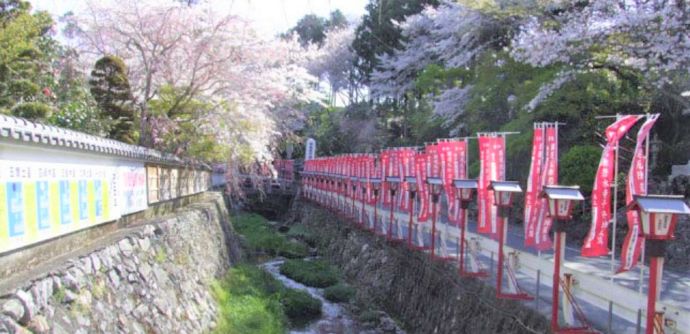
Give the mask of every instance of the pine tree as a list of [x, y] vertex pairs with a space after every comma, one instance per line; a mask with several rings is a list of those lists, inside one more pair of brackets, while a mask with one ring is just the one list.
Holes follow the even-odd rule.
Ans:
[[128, 143], [132, 144], [136, 142], [137, 135], [134, 124], [135, 116], [133, 97], [128, 79], [126, 66], [123, 61], [118, 57], [109, 55], [103, 57], [96, 62], [89, 81], [90, 89], [91, 93], [98, 104], [103, 114], [104, 118], [110, 118], [114, 123], [109, 133], [108, 137]]

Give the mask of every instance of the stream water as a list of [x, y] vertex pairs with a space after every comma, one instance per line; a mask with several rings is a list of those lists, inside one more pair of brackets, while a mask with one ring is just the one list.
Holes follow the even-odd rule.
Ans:
[[303, 328], [290, 330], [290, 334], [324, 334], [328, 333], [339, 334], [361, 333], [362, 331], [358, 323], [352, 319], [351, 315], [342, 305], [335, 303], [329, 301], [323, 297], [323, 289], [308, 287], [285, 276], [280, 273], [280, 267], [285, 260], [273, 260], [263, 264], [262, 267], [285, 286], [289, 288], [305, 291], [315, 298], [322, 302], [322, 316], [317, 320], [311, 322]]

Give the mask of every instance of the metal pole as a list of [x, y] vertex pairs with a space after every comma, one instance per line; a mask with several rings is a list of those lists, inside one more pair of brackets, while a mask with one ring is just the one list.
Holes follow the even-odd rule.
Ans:
[[536, 285], [536, 289], [535, 308], [538, 312], [539, 311], [539, 307], [540, 291], [540, 286], [541, 272], [538, 268], [537, 272]]
[[[614, 173], [613, 182], [614, 180], [613, 189], [613, 204], [612, 223], [611, 260], [610, 264], [611, 274], [611, 282], [614, 282], [615, 268], [616, 240], [617, 220], [617, 204], [618, 184], [617, 180], [618, 176], [618, 168], [619, 144], [617, 141], [614, 150]], [[619, 114], [616, 115], [616, 120], [619, 120]]]
[[[639, 283], [639, 292], [641, 296], [643, 290], [644, 274], [645, 270], [644, 265], [645, 257], [646, 241], [647, 240], [643, 239], [641, 247], [641, 251], [639, 263], [640, 276]], [[645, 141], [645, 177], [644, 181], [645, 187], [645, 196], [648, 192], [648, 184], [649, 164], [650, 138], [651, 132], [647, 137]], [[649, 114], [646, 114], [646, 117], [649, 117]]]
[[613, 301], [609, 301], [608, 314], [608, 331], [606, 331], [610, 334], [614, 334], [613, 331], [612, 327], [613, 319]]
[[432, 195], [432, 225], [431, 246], [431, 258], [434, 259], [435, 257], [435, 241], [436, 237], [435, 235], [436, 231], [437, 209], [436, 211], [437, 205], [437, 199], [435, 195]]
[[505, 235], [504, 218], [502, 217], [498, 217], [499, 231], [498, 259], [497, 274], [497, 281], [496, 291], [497, 297], [501, 298], [500, 297], [502, 291], [502, 287], [503, 265], [504, 259], [503, 248]]
[[409, 204], [409, 210], [408, 233], [407, 238], [408, 244], [408, 248], [412, 249], [412, 230], [413, 224], [414, 204], [415, 192], [410, 191]]
[[638, 334], [642, 333], [641, 332], [642, 311], [641, 309], [638, 309], [637, 316], [636, 325], [636, 329], [635, 333]]
[[460, 226], [461, 230], [459, 253], [459, 271], [461, 275], [465, 272], [465, 265], [464, 261], [465, 255], [465, 238], [468, 215], [468, 210], [466, 209], [462, 209], [464, 213], [464, 218]]
[[373, 231], [375, 235], [377, 232], [378, 214], [378, 209], [377, 211], [378, 205], [378, 190], [374, 190], [374, 199], [375, 197], [374, 206], [374, 214]]
[[565, 245], [565, 232], [557, 231], [553, 234], [556, 240], [554, 259], [553, 281], [552, 290], [552, 309], [551, 328], [553, 332], [557, 332], [559, 328], [558, 318], [559, 306], [560, 278], [560, 274], [563, 258], [563, 249]]
[[391, 197], [390, 208], [389, 219], [387, 235], [387, 239], [388, 241], [392, 240], [392, 228], [394, 217], [394, 213], [395, 191], [395, 190], [390, 189]]

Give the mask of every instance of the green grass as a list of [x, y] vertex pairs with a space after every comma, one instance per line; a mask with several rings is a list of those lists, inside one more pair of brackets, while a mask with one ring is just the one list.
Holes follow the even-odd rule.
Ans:
[[346, 284], [342, 283], [337, 284], [329, 287], [324, 290], [324, 297], [328, 300], [336, 303], [349, 302], [352, 297], [354, 296], [355, 292], [354, 288]]
[[266, 272], [254, 266], [248, 265], [239, 265], [230, 269], [228, 273], [223, 280], [215, 282], [212, 286], [214, 296], [219, 304], [218, 326], [213, 333], [220, 334], [234, 334], [251, 333], [264, 334], [285, 333], [287, 322], [280, 301], [280, 292], [283, 286]]
[[288, 260], [280, 267], [280, 273], [294, 280], [309, 286], [323, 288], [336, 284], [339, 280], [339, 275], [335, 268], [322, 260], [315, 260], [311, 261], [301, 260]]
[[228, 273], [223, 279], [212, 284], [213, 294], [219, 305], [218, 327], [213, 332], [217, 334], [238, 334], [251, 333], [262, 334], [285, 333], [289, 325], [301, 325], [321, 315], [321, 302], [305, 292], [286, 288], [269, 274], [256, 266], [245, 264], [240, 264], [230, 269]]
[[243, 235], [249, 246], [255, 250], [262, 251], [272, 256], [283, 256], [289, 258], [299, 258], [307, 256], [308, 250], [305, 245], [296, 241], [291, 241], [285, 236], [275, 230], [269, 225], [267, 220], [260, 215], [244, 213], [234, 217], [233, 221], [233, 225], [237, 232]]
[[313, 247], [315, 246], [317, 242], [316, 238], [313, 234], [305, 225], [301, 224], [298, 224], [291, 226], [287, 233], [287, 236], [299, 239], [305, 241], [309, 245]]

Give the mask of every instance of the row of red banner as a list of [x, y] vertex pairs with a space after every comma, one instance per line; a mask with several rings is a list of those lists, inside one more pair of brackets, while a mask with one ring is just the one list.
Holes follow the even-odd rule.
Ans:
[[[400, 191], [396, 192], [395, 199], [391, 195], [389, 182], [382, 182], [381, 195], [383, 205], [394, 205], [403, 212], [409, 212], [410, 208], [408, 178], [414, 178], [419, 196], [419, 204], [416, 220], [421, 223], [426, 222], [431, 217], [431, 186], [425, 181], [429, 178], [441, 178], [447, 205], [447, 216], [450, 223], [459, 227], [465, 217], [464, 210], [460, 207], [453, 183], [454, 179], [468, 179], [468, 143], [466, 139], [454, 140], [450, 139], [427, 145], [421, 150], [414, 148], [395, 148], [383, 150], [380, 155], [368, 154], [348, 154], [332, 157], [317, 158], [305, 162], [305, 172], [342, 175], [345, 184], [340, 189], [351, 188], [352, 183], [364, 180], [365, 193], [369, 203], [373, 203], [373, 188], [370, 179], [379, 179], [384, 181], [388, 178], [400, 178]], [[478, 204], [481, 209], [479, 232], [496, 236], [497, 211], [493, 203], [493, 194], [487, 188], [491, 180], [505, 180], [505, 137], [498, 134], [487, 134], [479, 136], [481, 168], [478, 195]], [[358, 197], [353, 192], [343, 194]]]
[[[427, 145], [422, 149], [414, 148], [392, 148], [384, 150], [379, 154], [349, 154], [332, 157], [323, 157], [305, 162], [305, 172], [343, 175], [348, 186], [338, 190], [345, 195], [367, 200], [371, 205], [375, 203], [371, 178], [385, 181], [389, 178], [400, 178], [400, 189], [393, 198], [389, 182], [381, 182], [381, 198], [384, 205], [393, 205], [403, 212], [410, 212], [409, 185], [406, 178], [415, 177], [419, 200], [416, 221], [422, 223], [427, 221], [431, 214], [431, 186], [425, 181], [429, 178], [441, 178], [447, 205], [447, 216], [450, 223], [461, 227], [465, 215], [459, 204], [453, 184], [454, 179], [468, 179], [468, 146], [467, 139], [456, 140], [450, 139]], [[536, 123], [534, 130], [531, 163], [525, 195], [524, 224], [525, 246], [545, 250], [553, 246], [549, 235], [553, 221], [549, 215], [547, 201], [540, 196], [544, 186], [558, 184], [558, 123]], [[608, 243], [608, 227], [611, 220], [612, 207], [611, 202], [616, 160], [615, 150], [619, 141], [643, 116], [639, 115], [621, 116], [606, 129], [606, 142], [596, 175], [592, 195], [592, 225], [582, 248], [582, 256], [599, 256], [609, 254]], [[483, 133], [478, 135], [480, 169], [478, 178], [477, 201], [478, 214], [477, 225], [478, 232], [496, 237], [498, 213], [494, 201], [493, 191], [489, 189], [490, 181], [505, 181], [506, 173], [505, 136], [498, 133]], [[658, 115], [650, 115], [639, 130], [632, 164], [628, 173], [628, 181], [626, 185], [626, 204], [630, 203], [634, 195], [646, 194], [647, 154], [645, 143]], [[627, 215], [629, 230], [623, 245], [620, 271], [628, 270], [637, 264], [643, 244], [643, 239], [639, 237], [640, 221], [635, 212], [629, 211]], [[368, 180], [363, 184], [365, 191], [357, 194], [350, 190], [353, 180]]]

